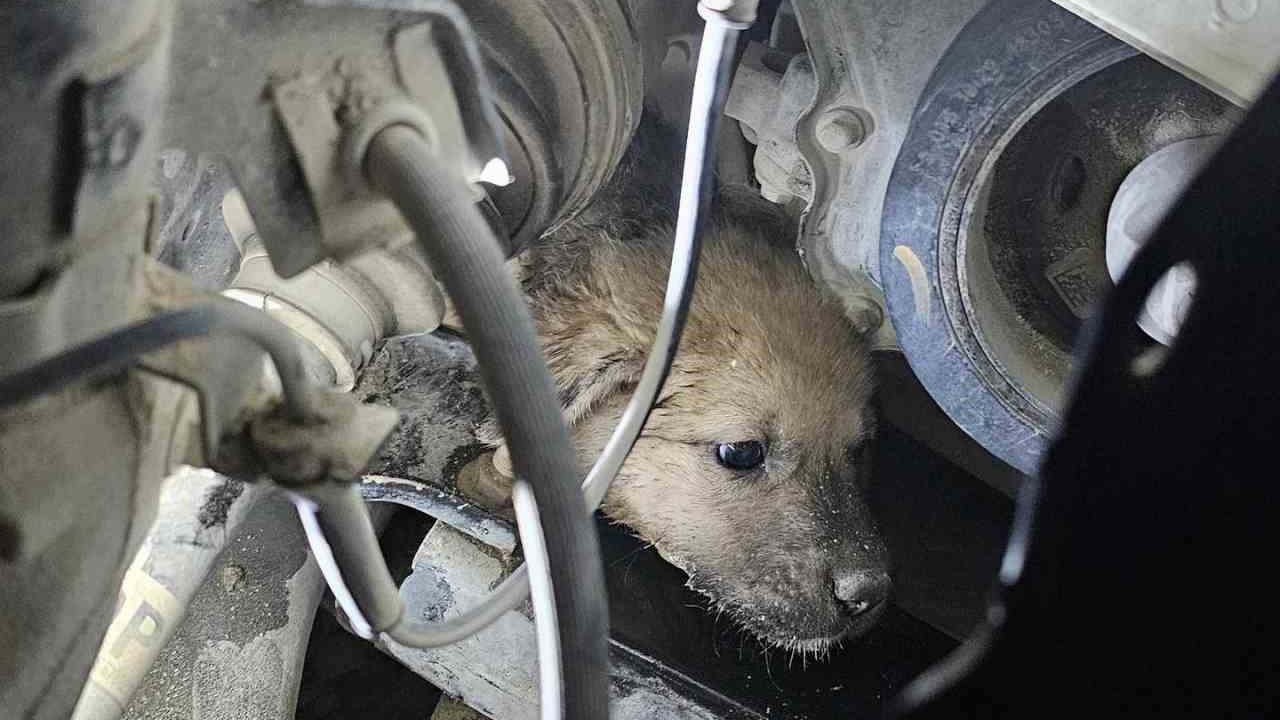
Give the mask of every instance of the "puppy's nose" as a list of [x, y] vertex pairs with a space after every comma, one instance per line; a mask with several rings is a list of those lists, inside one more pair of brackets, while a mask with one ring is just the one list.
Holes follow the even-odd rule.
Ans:
[[872, 570], [860, 569], [848, 571], [834, 571], [833, 578], [835, 596], [854, 617], [877, 607], [888, 598], [892, 580], [884, 570]]

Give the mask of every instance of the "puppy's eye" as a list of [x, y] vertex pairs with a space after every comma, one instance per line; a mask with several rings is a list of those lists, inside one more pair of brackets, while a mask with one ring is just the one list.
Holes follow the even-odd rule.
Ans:
[[736, 470], [748, 470], [758, 466], [765, 460], [765, 447], [760, 441], [741, 441], [730, 443], [717, 444], [715, 450], [717, 461], [724, 467]]

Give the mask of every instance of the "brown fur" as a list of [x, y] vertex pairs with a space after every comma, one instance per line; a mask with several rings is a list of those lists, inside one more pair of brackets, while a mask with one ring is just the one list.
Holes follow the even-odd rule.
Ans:
[[[704, 242], [695, 296], [673, 370], [640, 439], [605, 501], [605, 512], [652, 542], [661, 554], [689, 574], [690, 583], [755, 634], [777, 645], [814, 652], [873, 623], [881, 608], [854, 617], [836, 596], [835, 585], [852, 573], [887, 573], [887, 556], [862, 498], [867, 475], [866, 450], [876, 430], [870, 404], [873, 387], [868, 349], [836, 305], [819, 293], [792, 248], [793, 233], [779, 211], [748, 192], [723, 192]], [[660, 316], [671, 252], [673, 189], [637, 164], [635, 151], [613, 186], [621, 189], [598, 200], [593, 211], [563, 227], [519, 258], [520, 276], [584, 464], [598, 454], [620, 416], [639, 377]], [[733, 471], [716, 462], [715, 444], [755, 439], [767, 445], [766, 463], [751, 471]]]

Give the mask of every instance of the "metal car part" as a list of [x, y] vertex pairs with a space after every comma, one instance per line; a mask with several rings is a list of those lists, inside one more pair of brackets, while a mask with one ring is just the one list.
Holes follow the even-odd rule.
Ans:
[[[1217, 149], [1221, 139], [1215, 135], [1179, 141], [1165, 147], [1144, 159], [1125, 178], [1116, 192], [1107, 217], [1105, 251], [1107, 270], [1113, 282], [1118, 282], [1135, 256], [1155, 231], [1161, 218], [1173, 207], [1199, 171]], [[1193, 271], [1188, 266], [1179, 266], [1172, 269], [1153, 289], [1137, 321], [1145, 333], [1164, 345], [1171, 345], [1190, 307], [1196, 284]]]
[[[224, 317], [213, 322], [220, 337], [191, 338], [187, 341], [156, 349], [137, 361], [139, 369], [176, 381], [195, 392], [199, 423], [200, 446], [187, 453], [186, 460], [206, 464], [213, 461], [224, 433], [242, 420], [241, 413], [246, 402], [256, 402], [271, 394], [273, 389], [280, 389], [298, 416], [306, 414], [309, 399], [308, 378], [302, 353], [284, 326], [251, 313], [231, 301], [195, 288], [185, 276], [148, 259], [141, 280], [148, 294], [147, 317], [133, 326], [174, 314], [206, 311]], [[282, 365], [272, 363], [274, 386], [265, 384], [262, 370], [264, 352]]]
[[396, 504], [412, 509], [436, 519], [486, 545], [494, 548], [508, 556], [516, 550], [516, 533], [511, 524], [482, 510], [471, 500], [430, 485], [410, 479], [377, 475], [367, 475], [362, 478], [361, 494], [367, 501]]
[[[157, 511], [157, 520], [125, 577], [124, 596], [130, 600], [118, 610], [76, 710], [77, 718], [114, 718], [120, 715], [150, 665], [184, 617], [187, 605], [207, 574], [211, 563], [265, 488], [259, 484], [247, 484], [205, 471], [186, 467], [168, 478]], [[158, 176], [164, 222], [156, 252], [171, 266], [186, 269], [197, 282], [212, 290], [223, 288], [235, 274], [247, 241], [253, 239], [253, 227], [223, 164], [208, 158], [194, 158], [178, 150], [162, 154]], [[205, 352], [191, 357], [209, 358], [214, 366], [251, 376], [256, 364], [240, 367], [224, 352]], [[342, 324], [332, 313], [315, 312], [312, 323], [302, 330]], [[183, 286], [182, 280], [169, 271], [148, 263], [148, 272], [173, 286]], [[420, 298], [391, 299], [389, 304], [416, 309], [434, 299], [425, 292]], [[387, 288], [389, 293], [420, 291], [422, 283], [408, 282]], [[260, 282], [282, 282], [273, 276], [262, 277], [271, 267], [263, 256], [264, 271], [247, 277]], [[204, 396], [230, 400], [227, 386], [205, 390]], [[399, 312], [409, 323], [432, 317], [432, 312]], [[358, 258], [385, 267], [385, 253], [376, 252]], [[196, 381], [208, 384], [209, 376], [187, 367], [177, 372], [205, 378]], [[175, 448], [169, 451], [170, 463], [192, 455]], [[418, 277], [419, 261], [411, 266], [411, 279]], [[430, 289], [439, 293], [427, 272]], [[400, 262], [414, 263], [413, 257]]]
[[225, 294], [274, 315], [313, 345], [324, 361], [331, 382], [339, 391], [351, 390], [360, 371], [371, 358], [375, 344], [387, 336], [435, 330], [444, 314], [444, 296], [417, 249], [409, 243], [395, 250], [379, 249], [360, 254], [341, 264], [326, 259], [288, 280], [278, 277], [263, 246], [252, 236], [244, 249], [239, 274]]
[[[115, 718], [127, 707], [126, 718], [162, 711], [184, 717], [215, 718], [250, 707], [266, 716], [290, 717], [312, 615], [324, 591], [324, 582], [314, 561], [300, 566], [283, 558], [307, 558], [291, 506], [281, 498], [259, 500], [272, 494], [265, 485], [243, 483], [202, 470], [185, 469], [168, 479], [157, 513], [157, 519], [126, 577], [125, 596], [78, 706], [77, 719]], [[458, 372], [475, 373], [474, 361], [460, 341], [426, 335], [388, 340], [367, 379], [380, 378], [377, 361], [397, 366], [395, 347], [426, 348], [428, 353], [419, 352], [416, 377], [426, 382], [405, 400], [436, 408], [437, 413], [412, 415], [410, 426], [442, 448], [463, 428], [475, 428], [458, 410]], [[410, 479], [367, 475], [361, 489], [369, 499], [405, 505], [440, 517], [509, 555], [515, 548], [514, 529], [502, 519], [489, 516], [456, 495]], [[267, 692], [254, 675], [258, 671], [283, 678], [284, 686]], [[288, 628], [279, 627], [278, 607], [290, 606]], [[227, 653], [215, 676], [206, 676], [217, 653]], [[441, 455], [433, 456], [444, 469], [460, 467]], [[217, 555], [235, 537], [227, 558]], [[429, 373], [421, 363], [425, 356], [433, 360]], [[470, 431], [457, 445], [475, 442]], [[240, 673], [234, 664], [245, 662], [250, 669]], [[271, 657], [279, 651], [284, 651], [279, 666]], [[239, 618], [235, 629], [227, 625], [231, 616]], [[479, 393], [478, 378], [473, 378], [473, 392]], [[268, 612], [252, 612], [266, 605]]]
[[840, 297], [852, 318], [874, 335], [876, 347], [893, 348], [895, 343], [879, 286], [881, 237], [878, 219], [895, 157], [908, 130], [917, 100], [942, 53], [961, 26], [986, 3], [982, 0], [939, 3], [927, 0], [818, 2], [811, 0], [793, 0], [792, 6], [805, 40], [816, 87], [811, 103], [795, 122], [794, 142], [812, 177], [813, 193], [802, 217], [799, 245], [811, 273]]
[[[388, 641], [383, 649], [451, 696], [457, 697], [486, 716], [498, 718], [533, 718], [538, 716], [537, 668], [534, 622], [523, 613], [512, 611], [484, 630], [464, 642], [430, 650], [410, 649]], [[447, 618], [477, 603], [510, 567], [474, 540], [442, 524], [432, 527], [413, 561], [413, 571], [404, 584], [409, 604], [407, 611], [425, 619]], [[615, 644], [611, 648], [610, 716], [624, 720], [661, 717], [697, 720], [730, 716], [755, 717], [749, 710], [733, 708], [733, 702], [676, 675], [662, 673], [642, 656]]]
[[[985, 4], [985, 0], [957, 2], [847, 3], [783, 2], [775, 19], [770, 45], [751, 44], [744, 52], [728, 102], [727, 114], [739, 119], [748, 138], [755, 144], [754, 171], [763, 193], [806, 213], [798, 245], [812, 274], [841, 302], [854, 325], [868, 334], [877, 351], [882, 414], [888, 420], [1006, 494], [1015, 495], [1021, 474], [975, 442], [937, 407], [903, 361], [879, 285], [879, 215], [895, 157], [907, 132], [916, 102], [937, 61], [963, 24]], [[798, 143], [797, 124], [807, 117], [814, 130], [807, 143]]]
[[192, 599], [217, 558], [245, 518], [267, 490], [262, 486], [243, 483], [203, 469], [183, 467], [166, 479], [156, 512], [156, 520], [125, 575], [121, 591], [121, 603], [107, 632], [73, 715], [73, 720], [106, 720], [120, 717], [155, 660], [177, 630]]
[[[335, 468], [341, 469], [347, 466], [343, 462], [343, 455], [353, 451], [353, 447], [343, 447], [347, 440], [358, 439], [360, 436], [340, 433], [329, 438], [338, 442], [334, 447], [338, 453], [327, 458], [306, 458], [307, 462], [301, 464], [294, 462], [301, 458], [298, 452], [304, 451], [306, 442], [294, 433], [298, 429], [285, 422], [283, 425], [264, 431], [261, 423], [249, 423], [249, 432], [244, 437], [250, 440], [254, 450], [251, 452], [233, 451], [229, 456], [226, 453], [227, 443], [215, 451], [215, 445], [221, 438], [223, 425], [234, 410], [240, 393], [233, 393], [227, 396], [209, 390], [217, 385], [217, 381], [201, 385], [205, 396], [202, 406], [206, 409], [204, 428], [205, 437], [204, 457], [208, 460], [217, 454], [218, 456], [215, 460], [221, 467], [224, 463], [242, 472], [251, 468], [263, 467], [286, 480], [291, 477], [309, 482], [318, 478], [318, 473], [322, 468], [327, 472]], [[191, 353], [171, 353], [169, 358], [149, 361], [149, 370], [180, 379], [184, 382], [200, 384], [207, 379], [208, 370], [213, 369], [212, 356], [203, 357]], [[99, 157], [99, 148], [96, 145], [87, 149], [91, 154], [89, 160], [95, 162], [126, 164], [133, 156], [130, 153], [135, 150], [139, 132], [138, 128], [127, 125], [108, 139], [111, 145], [102, 151], [102, 157]], [[71, 207], [78, 214], [70, 221], [78, 231], [93, 227], [93, 222], [105, 218], [115, 221], [117, 218], [109, 214], [117, 209], [111, 205], [112, 200], [94, 204], [98, 199], [83, 194], [80, 203]], [[138, 44], [135, 49], [138, 55], [150, 61], [151, 58], [162, 57], [163, 54], [155, 51], [157, 47], [167, 48], [168, 30], [169, 26], [166, 21], [156, 25], [161, 28], [147, 44]], [[7, 537], [17, 549], [13, 551], [15, 555], [21, 555], [33, 547], [26, 537], [15, 527]], [[630, 126], [624, 121], [631, 118], [623, 113], [623, 122], [604, 123], [606, 130], [620, 137], [625, 137]], [[105, 282], [103, 285], [114, 292], [126, 287], [126, 295], [128, 286], [141, 284], [137, 282]], [[146, 220], [147, 214], [134, 214], [130, 219], [135, 223], [135, 228], [115, 228], [122, 237], [129, 238], [129, 229], [137, 229], [137, 220], [140, 217]], [[110, 179], [102, 184], [112, 193], [121, 188], [128, 190], [129, 182], [111, 183]], [[158, 79], [149, 75], [146, 79], [151, 87], [164, 88], [164, 83], [155, 81]], [[609, 167], [608, 153], [602, 168], [597, 168], [599, 178], [603, 178]], [[118, 326], [121, 318], [107, 318], [103, 328]], [[147, 71], [155, 75], [157, 67], [163, 67], [163, 63], [153, 62], [146, 66]], [[333, 408], [329, 403], [322, 403], [316, 407], [322, 414]], [[355, 90], [348, 88], [344, 90], [353, 92], [360, 97], [366, 97], [360, 93], [368, 89], [366, 86]], [[81, 98], [78, 95], [71, 98], [72, 109], [80, 110], [76, 105]], [[128, 91], [129, 87], [124, 83], [113, 88], [117, 92]], [[586, 22], [575, 30], [598, 29]], [[606, 55], [607, 60], [612, 61], [620, 58], [616, 53]], [[622, 16], [620, 10], [609, 17], [615, 20]], [[94, 280], [102, 280], [102, 273], [93, 273]], [[73, 132], [81, 129], [68, 122], [68, 126]], [[616, 82], [616, 76], [607, 77], [607, 83]], [[91, 642], [97, 637], [91, 632], [87, 639]], [[256, 373], [241, 374], [252, 379]], [[206, 119], [218, 116], [216, 112], [206, 116]], [[97, 309], [111, 309], [110, 303]], [[142, 509], [145, 511], [148, 504], [144, 498]], [[345, 101], [352, 101], [351, 95], [342, 98]], [[119, 101], [118, 97], [108, 97], [109, 100]], [[157, 454], [166, 459], [168, 456], [162, 452]], [[38, 323], [43, 328], [51, 323]], [[89, 178], [89, 181], [97, 182], [99, 178]], [[305, 246], [307, 238], [293, 238], [302, 240]], [[184, 51], [192, 46], [183, 44]], [[313, 432], [317, 428], [313, 426], [307, 429]], [[451, 58], [445, 58], [445, 63], [451, 62]], [[465, 112], [467, 103], [461, 103]], [[324, 424], [325, 427], [332, 427], [331, 423]], [[167, 21], [167, 13], [161, 12]], [[68, 165], [71, 170], [76, 170], [74, 166]], [[81, 158], [73, 157], [71, 160], [76, 161]], [[46, 349], [36, 345], [38, 350]], [[608, 31], [616, 30], [616, 25]], [[168, 5], [163, 5], [162, 8], [167, 9]], [[146, 288], [152, 292], [155, 288]], [[6, 524], [6, 530], [12, 529]], [[69, 13], [74, 18], [74, 11]], [[463, 95], [470, 91], [465, 89]], [[287, 90], [282, 94], [289, 95]], [[625, 60], [625, 52], [621, 58]], [[133, 277], [137, 277], [136, 269]], [[223, 111], [231, 108], [221, 108]], [[214, 406], [215, 400], [219, 405]], [[92, 118], [96, 122], [99, 118]], [[56, 350], [59, 346], [52, 346]], [[98, 111], [100, 108], [91, 108]], [[38, 352], [35, 357], [41, 356]], [[246, 143], [248, 147], [252, 142]], [[332, 247], [327, 252], [333, 251]]]
[[226, 546], [203, 583], [197, 583], [186, 616], [158, 655], [122, 716], [128, 720], [163, 717], [181, 720], [228, 720], [232, 718], [259, 718], [263, 720], [291, 720], [296, 717], [296, 700], [315, 613], [325, 593], [324, 579], [309, 554], [292, 505], [278, 493], [268, 493], [225, 541]]
[[[159, 147], [159, 129], [168, 69], [169, 3], [150, 0], [105, 4], [88, 2], [62, 3], [55, 6], [5, 6], [0, 24], [6, 29], [0, 75], [6, 78], [6, 97], [12, 98], [0, 120], [0, 134], [7, 139], [0, 156], [6, 169], [0, 178], [0, 252], [6, 260], [0, 272], [0, 300], [32, 300], [55, 275], [89, 249], [108, 247], [142, 249], [149, 209], [145, 194], [152, 158]], [[75, 318], [50, 318], [45, 333], [59, 331], [65, 323], [110, 322], [121, 304], [108, 294], [98, 312]], [[102, 291], [118, 294], [122, 289], [113, 284]]]
[[[1271, 716], [1280, 704], [1280, 667], [1275, 660], [1277, 586], [1267, 574], [1257, 572], [1249, 549], [1276, 546], [1277, 486], [1270, 471], [1280, 417], [1280, 390], [1272, 353], [1280, 343], [1280, 295], [1274, 239], [1280, 234], [1280, 164], [1280, 81], [1273, 80], [1130, 265], [1087, 331], [1064, 420], [1036, 480], [1026, 486], [999, 576], [1000, 587], [983, 626], [963, 647], [904, 691], [896, 717], [945, 718], [965, 714], [1004, 719], [1039, 714], [1051, 698], [1054, 714], [1071, 717], [1105, 708], [1118, 714], [1239, 718]], [[1173, 266], [1189, 263], [1197, 277], [1197, 295], [1172, 347], [1151, 349], [1134, 323], [1153, 287]], [[1202, 568], [1228, 583], [1198, 585], [1191, 618], [1179, 599]]]
[[271, 314], [303, 338], [309, 373], [318, 384], [349, 391], [378, 341], [390, 335], [432, 331], [438, 326], [444, 311], [444, 296], [422, 257], [406, 237], [400, 245], [364, 252], [343, 263], [326, 260], [287, 280], [276, 274], [226, 162], [207, 156], [194, 156], [173, 148], [161, 154], [157, 176], [161, 224], [154, 254], [167, 266], [191, 276], [197, 287], [214, 290]]
[[176, 403], [182, 396], [169, 383], [133, 376], [94, 388], [77, 387], [25, 406], [0, 411], [0, 564], [0, 639], [0, 702], [9, 711], [32, 717], [66, 717], [71, 713], [108, 623], [124, 572], [144, 536], [166, 467], [172, 432], [181, 422]]
[[[21, 630], [4, 630], [5, 703], [31, 713], [69, 714], [107, 623], [121, 578], [152, 517], [161, 479], [178, 463], [208, 456], [211, 440], [238, 409], [238, 401], [259, 375], [261, 353], [256, 346], [237, 341], [201, 345], [204, 352], [190, 344], [153, 354], [143, 364], [145, 372], [127, 372], [129, 357], [111, 357], [100, 338], [85, 351], [69, 350], [5, 375], [6, 382], [20, 375], [59, 383], [58, 391], [0, 410], [0, 524], [4, 529], [4, 622], [16, 622]], [[152, 321], [189, 311], [171, 310], [210, 300], [140, 255], [131, 261], [135, 269], [130, 311], [142, 319], [131, 328], [157, 327]], [[67, 382], [67, 377], [44, 374], [44, 369], [74, 355], [80, 359], [64, 366], [93, 371], [95, 363], [109, 362], [114, 372], [93, 382]], [[202, 402], [204, 443], [192, 443], [195, 408], [185, 387], [156, 375], [196, 383], [213, 402]], [[41, 388], [34, 383], [10, 393], [14, 383], [6, 383], [5, 402]], [[42, 653], [53, 653], [59, 660], [39, 660]], [[75, 438], [74, 449], [63, 446], [66, 438]], [[98, 563], [82, 563], [83, 557], [98, 557]], [[56, 668], [60, 681], [49, 682]]]
[[[966, 161], [956, 178], [955, 198], [967, 192], [958, 224], [940, 223], [938, 253], [956, 257], [953, 271], [947, 259], [939, 263], [944, 310], [953, 326], [968, 325], [986, 357], [1026, 400], [1033, 427], [1042, 433], [1052, 427], [1066, 382], [1075, 332], [1110, 284], [1106, 264], [1107, 216], [1122, 182], [1136, 164], [1171, 144], [1227, 132], [1238, 119], [1236, 108], [1193, 83], [1145, 58], [1130, 58], [1126, 48], [1081, 57], [1070, 72], [1015, 120], [1003, 115], [993, 122], [1003, 134], [989, 150], [983, 133], [972, 154], [983, 157], [979, 168]], [[993, 382], [994, 390], [1008, 406], [1020, 407], [1022, 403]], [[959, 295], [951, 296], [951, 273], [957, 276]]]
[[[314, 561], [309, 557], [291, 506], [281, 497], [267, 497], [247, 517], [192, 600], [190, 611], [171, 642], [165, 644], [123, 717], [130, 720], [162, 716], [194, 720], [222, 720], [233, 717], [292, 719], [313, 616], [324, 594], [324, 582]], [[498, 624], [464, 643], [432, 651], [383, 648], [456, 696], [497, 717], [537, 717], [538, 703], [534, 673], [533, 622], [522, 612], [509, 612]], [[615, 644], [611, 647], [612, 687], [611, 718], [688, 718], [763, 717], [631, 649]], [[412, 606], [429, 618], [451, 613], [489, 590], [493, 568], [510, 567], [502, 553], [440, 523], [429, 532], [415, 558], [409, 588], [418, 601]]]
[[882, 278], [899, 342], [913, 369], [944, 411], [983, 446], [1024, 473], [1033, 470], [1054, 424], [1068, 373], [1074, 335], [1109, 282], [1104, 257], [1106, 211], [1124, 176], [1146, 156], [1174, 141], [1228, 131], [1240, 116], [1236, 107], [1052, 4], [1022, 0], [997, 0], [966, 27], [943, 59], [920, 104], [887, 189], [882, 219]]
[[[775, 203], [785, 204], [794, 200], [807, 202], [812, 195], [812, 183], [809, 171], [795, 143], [795, 126], [800, 116], [812, 101], [816, 87], [812, 66], [806, 54], [789, 56], [760, 43], [750, 43], [740, 58], [724, 114], [739, 121], [749, 141], [756, 145], [753, 161], [754, 174], [763, 197]], [[779, 72], [776, 67], [783, 64], [786, 71]]]
[[[183, 82], [175, 85], [165, 137], [170, 145], [227, 155], [278, 274], [288, 278], [326, 255], [347, 256], [369, 241], [391, 242], [405, 231], [389, 204], [369, 194], [333, 160], [345, 150], [336, 146], [338, 126], [399, 97], [421, 100], [422, 121], [454, 149], [461, 120], [439, 102], [440, 83], [427, 80], [437, 62], [418, 67], [426, 60], [421, 23], [406, 23], [417, 13], [447, 31], [451, 21], [442, 4], [427, 1], [322, 3], [323, 7], [300, 5], [181, 2], [174, 65]], [[542, 232], [555, 218], [580, 208], [618, 160], [639, 114], [639, 52], [622, 7], [608, 0], [582, 0], [547, 7], [500, 2], [468, 3], [465, 14], [476, 34], [468, 55], [483, 52], [484, 69], [493, 79], [492, 97], [504, 126], [496, 129], [510, 153], [507, 163], [517, 182], [493, 196], [518, 245]], [[463, 60], [460, 49], [446, 54], [446, 67]], [[453, 37], [437, 28], [429, 32], [440, 41]], [[474, 165], [470, 180], [478, 179], [481, 168]], [[259, 102], [265, 91], [276, 103]], [[336, 31], [343, 43], [329, 42]]]
[[1280, 4], [1272, 0], [1214, 0], [1210, 2], [1147, 2], [1143, 0], [1053, 0], [1058, 4], [1239, 105], [1246, 106], [1256, 99], [1280, 64], [1280, 49], [1276, 41], [1280, 33]]
[[[125, 604], [118, 609], [76, 709], [76, 718], [116, 718], [128, 704], [148, 668], [184, 618], [187, 606], [211, 567], [211, 563], [265, 489], [261, 484], [247, 484], [204, 470], [186, 468], [169, 477], [157, 511], [157, 520], [125, 577]], [[238, 368], [241, 377], [252, 377], [259, 365], [255, 355], [247, 366], [228, 353], [225, 341], [216, 350], [176, 355], [167, 364], [153, 357], [146, 362], [153, 367], [164, 367], [169, 374], [185, 375], [206, 388], [202, 395], [226, 401], [237, 396], [229, 385], [210, 385], [214, 376], [201, 370], [199, 363], [207, 360], [219, 368]], [[190, 249], [202, 257], [220, 257], [217, 234]], [[185, 457], [214, 457], [206, 453], [192, 454], [173, 447], [169, 452], [169, 464]], [[153, 267], [158, 276], [178, 281], [172, 272]], [[215, 420], [215, 436], [220, 436], [224, 423]], [[185, 252], [172, 256], [184, 262], [191, 257]], [[214, 283], [221, 272], [216, 270], [206, 280]], [[368, 422], [360, 421], [361, 431], [368, 430]], [[343, 437], [359, 435], [343, 432]]]

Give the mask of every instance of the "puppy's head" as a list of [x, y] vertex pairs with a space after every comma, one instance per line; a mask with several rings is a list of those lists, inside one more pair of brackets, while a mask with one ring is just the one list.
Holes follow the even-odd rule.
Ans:
[[[823, 298], [792, 251], [765, 243], [750, 228], [728, 226], [706, 238], [694, 301], [674, 368], [641, 437], [606, 499], [606, 513], [630, 526], [691, 577], [689, 583], [751, 632], [777, 646], [815, 652], [873, 626], [886, 606], [890, 587], [887, 552], [864, 501], [875, 422], [870, 407], [873, 386], [867, 347], [834, 304]], [[561, 317], [543, 317], [545, 345], [584, 459], [595, 458], [613, 429], [638, 379], [660, 309], [670, 249], [665, 243], [614, 243], [592, 250], [590, 279], [580, 285], [577, 309]], [[584, 312], [592, 296], [609, 299]]]

